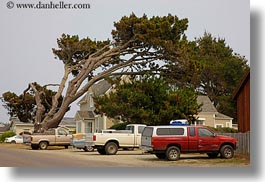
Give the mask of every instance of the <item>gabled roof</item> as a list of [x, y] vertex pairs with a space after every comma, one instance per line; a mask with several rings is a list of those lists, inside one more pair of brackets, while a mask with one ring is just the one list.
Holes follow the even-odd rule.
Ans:
[[216, 119], [234, 119], [228, 116], [218, 112], [215, 116]]
[[76, 124], [74, 118], [68, 117], [64, 117], [60, 123], [59, 125], [62, 126], [75, 126]]
[[231, 98], [236, 99], [238, 95], [240, 92], [240, 91], [242, 88], [247, 82], [250, 78], [250, 70], [249, 68], [243, 77], [240, 83], [235, 90], [233, 94], [233, 97]]
[[33, 122], [21, 122], [18, 117], [11, 117], [10, 119], [11, 125], [32, 125]]
[[[97, 83], [93, 85], [92, 86], [90, 90], [92, 91], [95, 96], [99, 96], [104, 94], [112, 87], [112, 83], [111, 85], [107, 80], [102, 80]], [[86, 102], [88, 98], [87, 99], [88, 95], [89, 94], [85, 94], [80, 100], [78, 103], [79, 104], [83, 102]]]
[[0, 133], [3, 133], [9, 130], [10, 126], [5, 125], [3, 126], [1, 125], [0, 129]]
[[95, 115], [96, 114], [92, 111], [77, 111], [77, 114], [80, 118], [85, 119], [94, 119]]
[[112, 83], [111, 85], [107, 80], [103, 80], [99, 82], [98, 83], [93, 85], [92, 88], [92, 90], [95, 95], [95, 96], [99, 96], [104, 94], [112, 87]]
[[198, 96], [197, 99], [197, 103], [199, 104], [203, 104], [201, 107], [200, 113], [201, 112], [218, 112], [217, 110], [212, 103], [208, 96]]

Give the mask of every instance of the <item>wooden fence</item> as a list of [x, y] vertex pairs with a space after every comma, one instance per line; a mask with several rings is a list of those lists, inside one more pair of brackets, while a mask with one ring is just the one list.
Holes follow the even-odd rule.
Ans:
[[248, 133], [221, 133], [220, 135], [230, 136], [236, 138], [238, 140], [236, 153], [240, 153], [242, 154], [249, 155], [250, 153], [250, 132], [246, 132]]

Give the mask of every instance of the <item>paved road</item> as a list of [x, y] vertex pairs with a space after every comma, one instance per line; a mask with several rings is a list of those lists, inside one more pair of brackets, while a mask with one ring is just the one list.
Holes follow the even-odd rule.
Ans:
[[45, 151], [37, 150], [36, 151], [28, 149], [22, 149], [10, 148], [0, 147], [0, 166], [3, 167], [23, 167], [27, 166], [34, 167], [81, 167], [98, 166], [103, 167], [110, 166], [114, 165], [114, 163], [106, 161], [98, 161], [91, 159], [88, 160], [84, 157], [80, 157], [80, 155], [73, 155], [75, 152], [68, 149], [58, 150], [49, 150]]
[[174, 161], [160, 160], [155, 157], [155, 155], [149, 154], [143, 154], [141, 150], [127, 151], [118, 151], [117, 155], [100, 155], [97, 151], [93, 152], [85, 152], [81, 150], [73, 149], [55, 148], [49, 147], [49, 150], [33, 150], [28, 146], [15, 144], [11, 145], [4, 144], [0, 144], [0, 167], [69, 167], [167, 167], [178, 166], [195, 167], [228, 166], [249, 166], [249, 159], [238, 157], [235, 159], [228, 160], [217, 158], [219, 159], [210, 159], [204, 154], [181, 154], [181, 159], [178, 161]]

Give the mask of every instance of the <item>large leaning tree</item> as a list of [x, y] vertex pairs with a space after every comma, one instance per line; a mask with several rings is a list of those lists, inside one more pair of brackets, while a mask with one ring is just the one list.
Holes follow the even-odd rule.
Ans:
[[[56, 92], [49, 89], [46, 87], [53, 86], [55, 85], [46, 85], [42, 86], [36, 83], [30, 83], [28, 87], [22, 94], [18, 95], [15, 93], [9, 91], [2, 94], [2, 98], [0, 98], [4, 104], [2, 105], [8, 110], [8, 114], [12, 117], [18, 117], [18, 118], [21, 122], [28, 123], [32, 122], [36, 117], [36, 115], [43, 117], [37, 120], [41, 120], [46, 116], [38, 113], [40, 112], [47, 113], [51, 108], [52, 102], [52, 98], [56, 93]], [[64, 97], [60, 97], [58, 100], [59, 104], [58, 105], [60, 108], [63, 98]], [[38, 105], [40, 108], [37, 110]], [[40, 103], [36, 103], [37, 100]]]
[[[72, 36], [63, 34], [62, 37], [57, 40], [58, 48], [53, 50], [54, 55], [64, 64], [64, 74], [55, 95], [53, 95], [51, 107], [47, 113], [43, 108], [43, 103], [38, 95], [38, 90], [34, 89], [34, 85], [30, 84], [29, 85], [35, 93], [35, 98], [37, 105], [36, 117], [34, 121], [35, 125], [35, 131], [43, 131], [52, 128], [57, 127], [68, 110], [70, 105], [86, 92], [95, 83], [100, 80], [113, 75], [134, 74], [141, 74], [148, 70], [152, 70], [159, 71], [160, 65], [155, 62], [159, 60], [164, 61], [175, 60], [182, 55], [179, 50], [188, 42], [184, 33], [188, 26], [188, 19], [180, 19], [176, 16], [169, 15], [161, 17], [155, 16], [149, 19], [145, 14], [141, 17], [131, 14], [132, 15], [122, 17], [120, 21], [114, 23], [114, 28], [111, 33], [113, 39], [107, 40], [99, 41], [88, 38], [81, 39], [77, 36]], [[59, 106], [59, 100], [63, 95], [63, 100]]]

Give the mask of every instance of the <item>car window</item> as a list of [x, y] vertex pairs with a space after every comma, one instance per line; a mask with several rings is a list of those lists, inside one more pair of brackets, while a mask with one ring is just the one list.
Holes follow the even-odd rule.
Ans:
[[67, 133], [65, 130], [61, 129], [58, 130], [58, 135], [66, 135]]
[[158, 128], [156, 132], [158, 136], [159, 135], [183, 135], [184, 133], [184, 128]]
[[146, 126], [138, 126], [138, 132], [140, 135], [143, 131], [145, 127]]
[[214, 133], [213, 133], [209, 130], [205, 128], [198, 128], [199, 136], [202, 137], [210, 137], [214, 136]]
[[145, 127], [142, 133], [142, 137], [143, 136], [151, 137], [153, 133], [153, 128], [151, 127]]
[[195, 128], [193, 127], [188, 128], [190, 129], [190, 136], [195, 136]]

